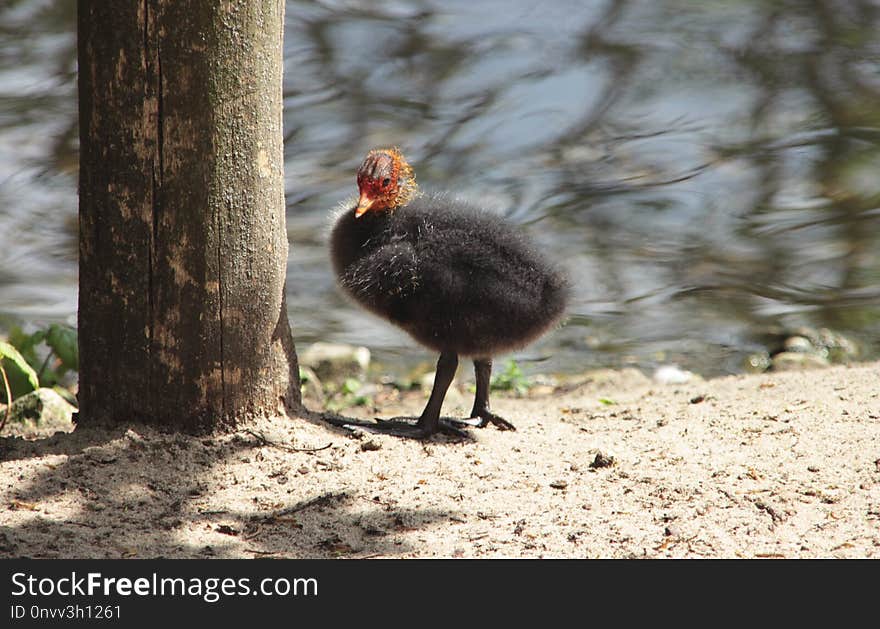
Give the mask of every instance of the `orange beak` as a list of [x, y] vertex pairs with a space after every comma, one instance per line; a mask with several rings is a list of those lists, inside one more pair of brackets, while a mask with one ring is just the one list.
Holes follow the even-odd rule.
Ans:
[[368, 195], [364, 192], [361, 192], [357, 207], [355, 213], [356, 218], [360, 217], [366, 212], [367, 212], [374, 203], [374, 199], [370, 199]]

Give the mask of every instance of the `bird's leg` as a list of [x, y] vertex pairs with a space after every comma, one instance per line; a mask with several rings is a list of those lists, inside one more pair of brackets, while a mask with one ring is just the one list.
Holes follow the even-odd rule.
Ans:
[[476, 391], [474, 404], [470, 417], [479, 419], [479, 421], [466, 423], [479, 427], [484, 427], [490, 423], [494, 424], [499, 430], [516, 430], [514, 425], [490, 411], [489, 398], [490, 382], [492, 366], [492, 359], [474, 359], [474, 363], [476, 382]]
[[417, 427], [421, 428], [427, 435], [436, 433], [440, 428], [439, 418], [442, 405], [449, 387], [453, 379], [458, 366], [458, 355], [451, 352], [442, 352], [438, 360], [433, 387], [429, 400], [417, 423]]
[[424, 438], [440, 432], [467, 439], [471, 438], [468, 433], [459, 429], [440, 419], [440, 413], [445, 396], [455, 374], [458, 364], [458, 355], [452, 352], [442, 352], [438, 360], [433, 388], [428, 402], [420, 417], [415, 425], [396, 420], [377, 420], [378, 424], [373, 427], [365, 427], [360, 423], [351, 423], [368, 431], [412, 438]]

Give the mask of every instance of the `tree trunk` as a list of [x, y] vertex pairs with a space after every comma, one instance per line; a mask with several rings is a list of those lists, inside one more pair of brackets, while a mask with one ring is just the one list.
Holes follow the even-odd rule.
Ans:
[[80, 216], [79, 342], [80, 346], [79, 425], [137, 420], [191, 431], [230, 427], [252, 416], [277, 414], [300, 404], [297, 360], [286, 312], [284, 284], [288, 249], [285, 221], [282, 138], [282, 48], [284, 0], [79, 0]]

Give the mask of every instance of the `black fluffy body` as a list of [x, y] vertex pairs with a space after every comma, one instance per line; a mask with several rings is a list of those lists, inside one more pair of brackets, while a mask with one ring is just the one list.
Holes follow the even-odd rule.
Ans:
[[348, 210], [338, 218], [331, 235], [332, 261], [340, 286], [363, 307], [401, 327], [420, 343], [435, 350], [476, 358], [486, 358], [522, 347], [553, 327], [564, 315], [569, 293], [568, 279], [533, 247], [518, 229], [497, 216], [446, 196], [427, 194], [393, 211], [370, 211], [358, 218]]

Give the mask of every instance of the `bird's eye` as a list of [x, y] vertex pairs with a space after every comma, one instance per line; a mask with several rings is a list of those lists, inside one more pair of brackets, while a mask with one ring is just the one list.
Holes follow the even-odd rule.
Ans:
[[390, 183], [390, 178], [384, 178], [382, 182], [383, 187], [384, 186], [388, 186]]

